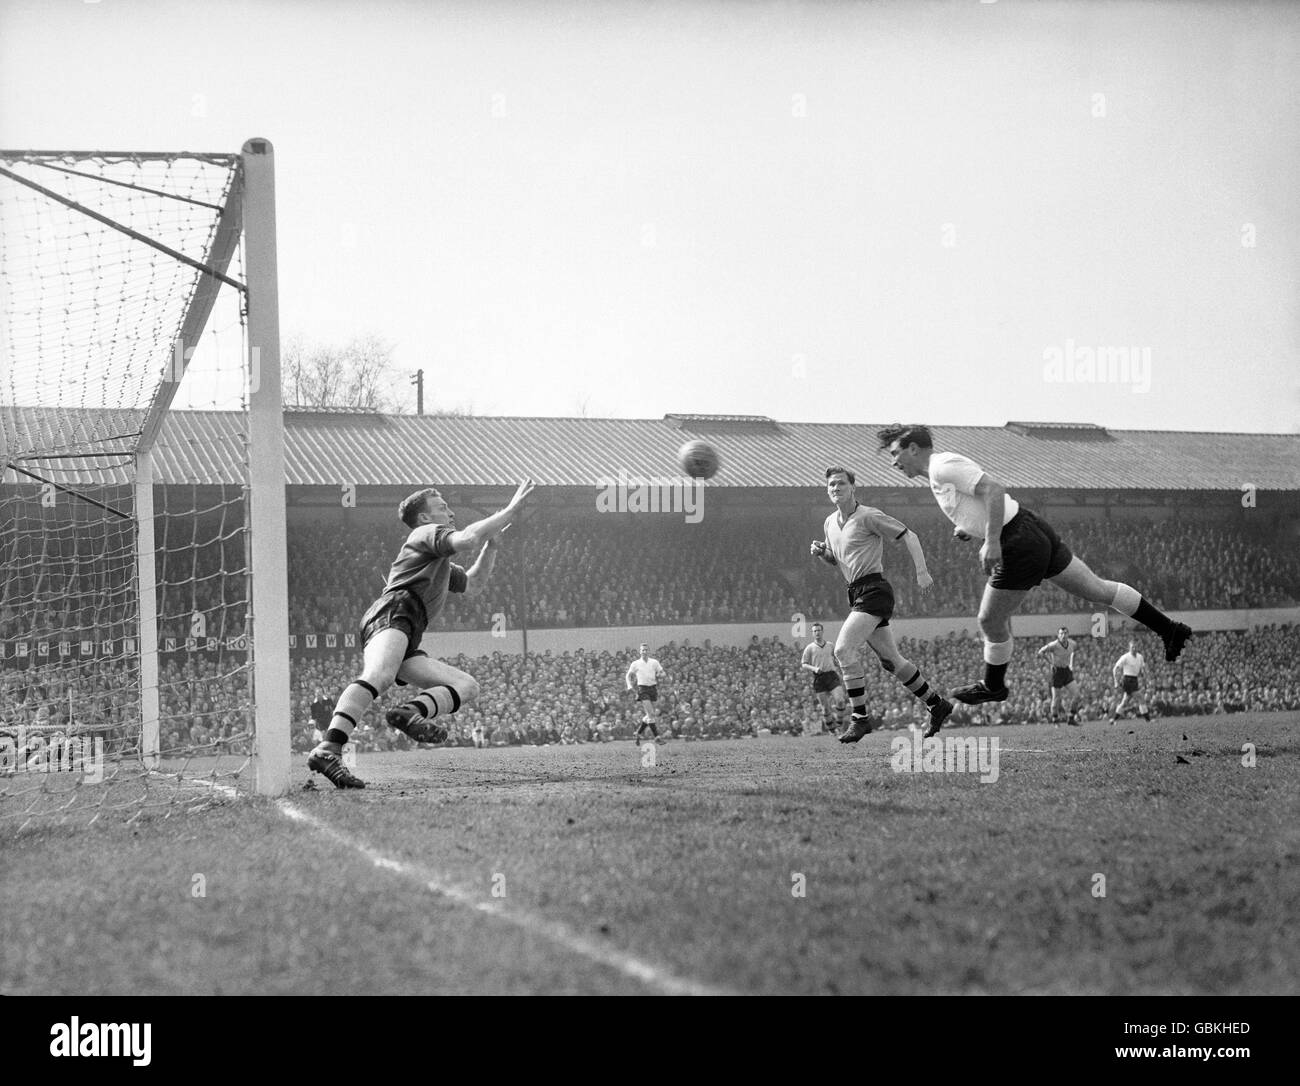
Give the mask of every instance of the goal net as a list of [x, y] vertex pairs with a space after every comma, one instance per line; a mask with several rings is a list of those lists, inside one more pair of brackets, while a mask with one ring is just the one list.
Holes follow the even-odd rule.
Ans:
[[[256, 734], [254, 597], [250, 505], [250, 405], [258, 384], [248, 337], [251, 294], [245, 269], [246, 155], [0, 152], [0, 830], [174, 811], [222, 801], [253, 785], [255, 752], [270, 749]], [[259, 598], [259, 607], [283, 606], [283, 600]]]

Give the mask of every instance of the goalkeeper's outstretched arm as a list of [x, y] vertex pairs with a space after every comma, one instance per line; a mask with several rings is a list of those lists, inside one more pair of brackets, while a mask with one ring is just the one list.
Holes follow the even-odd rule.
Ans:
[[521, 504], [534, 487], [532, 480], [526, 480], [520, 484], [510, 502], [498, 512], [453, 532], [449, 539], [454, 551], [458, 553], [475, 547], [496, 535], [512, 522]]
[[[475, 561], [466, 571], [467, 583], [465, 595], [477, 595], [483, 591], [494, 566], [499, 544], [499, 536], [489, 536], [485, 541]], [[502, 529], [502, 535], [509, 526]]]

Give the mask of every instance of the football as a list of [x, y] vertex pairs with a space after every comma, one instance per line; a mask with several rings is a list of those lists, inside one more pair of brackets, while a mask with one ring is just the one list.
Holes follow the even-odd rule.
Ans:
[[694, 440], [683, 444], [679, 450], [679, 462], [684, 472], [691, 477], [705, 479], [713, 477], [719, 469], [720, 459], [716, 450], [709, 443], [699, 440]]

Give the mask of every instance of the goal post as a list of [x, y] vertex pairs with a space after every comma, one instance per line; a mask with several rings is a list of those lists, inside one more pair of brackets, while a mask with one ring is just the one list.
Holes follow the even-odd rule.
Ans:
[[[10, 828], [204, 804], [248, 790], [279, 796], [289, 789], [291, 731], [283, 425], [280, 383], [273, 154], [269, 140], [251, 139], [238, 154], [0, 151], [0, 834]], [[108, 772], [87, 769], [92, 752]]]
[[143, 448], [136, 453], [135, 506], [137, 528], [136, 557], [139, 613], [138, 617], [140, 668], [141, 755], [144, 767], [151, 771], [158, 769], [160, 761], [160, 720], [157, 587], [155, 561], [154, 502], [153, 498], [154, 478], [152, 454], [148, 448]]
[[248, 284], [249, 402], [249, 506], [254, 702], [256, 706], [255, 787], [263, 795], [283, 795], [289, 788], [291, 714], [289, 676], [288, 586], [283, 414], [279, 338], [273, 147], [266, 139], [250, 139], [243, 146], [244, 214], [247, 225], [246, 267]]

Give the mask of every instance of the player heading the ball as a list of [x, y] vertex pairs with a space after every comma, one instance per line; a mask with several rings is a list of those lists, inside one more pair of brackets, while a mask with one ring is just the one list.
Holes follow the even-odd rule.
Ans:
[[[366, 710], [394, 684], [414, 686], [418, 691], [410, 700], [386, 714], [386, 722], [418, 742], [442, 742], [448, 730], [438, 721], [477, 699], [480, 685], [470, 674], [428, 656], [419, 646], [428, 623], [440, 613], [449, 592], [473, 594], [481, 590], [495, 563], [497, 538], [510, 524], [535, 484], [525, 479], [504, 509], [457, 531], [454, 514], [436, 489], [427, 488], [411, 494], [399, 504], [399, 517], [411, 530], [392, 566], [382, 594], [360, 620], [363, 673], [343, 690], [323, 740], [309, 755], [307, 766], [341, 788], [364, 788], [364, 784], [343, 765], [341, 751]], [[475, 562], [466, 570], [451, 560], [453, 555], [482, 545]]]
[[1012, 498], [1001, 483], [964, 455], [934, 451], [931, 431], [925, 426], [896, 424], [878, 431], [879, 448], [888, 451], [895, 467], [910, 478], [925, 476], [941, 509], [955, 525], [954, 536], [960, 540], [983, 539], [978, 556], [988, 578], [977, 619], [984, 639], [985, 678], [953, 691], [955, 699], [970, 704], [1007, 700], [1005, 675], [1013, 650], [1011, 618], [1028, 592], [1045, 580], [1092, 604], [1111, 608], [1140, 622], [1158, 634], [1164, 642], [1167, 662], [1176, 661], [1192, 630], [1161, 612], [1128, 585], [1098, 577], [1058, 536], [1051, 525]]
[[877, 509], [860, 504], [855, 497], [855, 475], [840, 465], [826, 468], [826, 492], [837, 510], [825, 519], [825, 540], [811, 543], [811, 555], [840, 570], [846, 581], [850, 612], [840, 629], [834, 653], [842, 668], [852, 713], [850, 724], [839, 741], [854, 744], [873, 729], [866, 711], [865, 668], [862, 656], [863, 643], [872, 649], [881, 666], [929, 708], [930, 720], [925, 736], [934, 736], [955, 707], [929, 686], [918, 668], [899, 653], [889, 621], [894, 609], [894, 594], [882, 571], [883, 540], [904, 541], [914, 564], [918, 586], [924, 591], [933, 585], [919, 540], [904, 524]]

